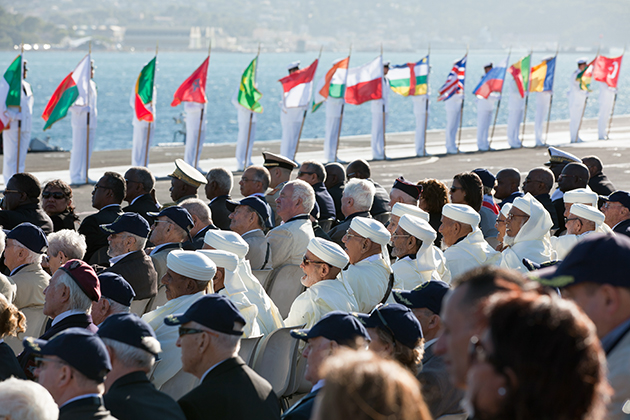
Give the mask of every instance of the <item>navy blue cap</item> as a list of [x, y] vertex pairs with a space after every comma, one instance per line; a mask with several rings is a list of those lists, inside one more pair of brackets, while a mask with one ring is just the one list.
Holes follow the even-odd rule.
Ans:
[[153, 329], [149, 324], [134, 313], [119, 313], [111, 315], [100, 325], [97, 333], [99, 337], [111, 339], [151, 353], [156, 357], [158, 356], [159, 346], [155, 346], [155, 341], [147, 339], [150, 338], [157, 339]]
[[45, 234], [40, 228], [29, 222], [24, 222], [13, 228], [6, 236], [7, 239], [13, 239], [17, 241], [33, 252], [40, 254], [42, 254], [46, 252], [48, 246], [48, 242]]
[[478, 175], [482, 182], [483, 186], [491, 188], [493, 188], [495, 184], [496, 180], [496, 179], [495, 175], [490, 172], [489, 170], [481, 168], [479, 168], [472, 171], [472, 172]]
[[161, 217], [167, 217], [174, 223], [183, 229], [187, 232], [190, 232], [194, 224], [194, 222], [189, 212], [185, 209], [181, 207], [177, 206], [170, 206], [160, 211], [159, 213], [155, 212], [148, 212], [147, 215], [154, 218]]
[[100, 225], [100, 228], [105, 232], [109, 234], [115, 234], [123, 232], [127, 232], [145, 238], [149, 236], [150, 227], [147, 221], [143, 217], [136, 213], [130, 212], [126, 212], [117, 217], [113, 223]]
[[111, 272], [104, 272], [98, 275], [100, 286], [101, 296], [112, 300], [124, 306], [130, 307], [132, 301], [135, 296], [135, 293], [131, 285], [119, 274]]
[[294, 329], [289, 332], [295, 338], [306, 341], [320, 336], [336, 342], [341, 345], [352, 346], [358, 338], [362, 338], [367, 341], [370, 341], [370, 336], [366, 329], [356, 317], [349, 313], [341, 311], [334, 311], [329, 313], [322, 317], [311, 329]]
[[226, 207], [230, 212], [234, 212], [237, 206], [243, 205], [248, 206], [257, 212], [262, 218], [266, 225], [269, 225], [270, 215], [269, 208], [266, 202], [261, 197], [257, 196], [250, 196], [238, 201], [226, 201]]
[[182, 314], [176, 314], [167, 316], [164, 320], [165, 325], [174, 326], [184, 324], [190, 322], [196, 322], [208, 328], [225, 334], [242, 336], [243, 330], [234, 330], [234, 322], [240, 322], [245, 326], [246, 322], [234, 304], [229, 299], [224, 296], [216, 294], [210, 294], [202, 297], [197, 300]]
[[418, 200], [422, 192], [423, 188], [421, 185], [417, 185], [407, 181], [401, 176], [397, 179], [396, 179], [393, 185], [393, 188], [398, 189], [404, 192], [415, 199]]
[[630, 245], [630, 238], [624, 235], [618, 235], [613, 233], [603, 234], [593, 233], [588, 235], [572, 249], [562, 262], [556, 265], [533, 272], [531, 278], [546, 286], [561, 288], [585, 282], [600, 284], [608, 284], [618, 287], [630, 287]]
[[415, 348], [417, 341], [423, 337], [421, 325], [413, 313], [408, 307], [395, 303], [377, 306], [369, 315], [363, 314], [356, 314], [359, 320], [368, 328], [380, 328], [392, 334], [395, 339], [404, 345], [410, 348]]
[[56, 356], [88, 378], [101, 383], [103, 382], [106, 375], [112, 368], [109, 355], [105, 345], [97, 335], [83, 328], [76, 327], [67, 329], [59, 333], [49, 340], [37, 339], [33, 337], [26, 337], [23, 341], [24, 347], [32, 350], [35, 354]]
[[606, 197], [606, 196], [601, 197], [604, 201], [615, 202], [617, 202], [621, 204], [625, 207], [629, 209], [630, 209], [630, 193], [626, 192], [627, 191], [618, 190]]
[[449, 285], [442, 281], [434, 281], [432, 280], [419, 285], [410, 291], [400, 290], [394, 290], [392, 293], [397, 303], [401, 304], [411, 309], [420, 308], [427, 308], [435, 314], [439, 315], [441, 311], [442, 303], [444, 297], [449, 290]]

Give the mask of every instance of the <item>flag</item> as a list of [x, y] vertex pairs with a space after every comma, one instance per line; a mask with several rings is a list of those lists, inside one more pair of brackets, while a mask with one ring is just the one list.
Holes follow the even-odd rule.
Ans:
[[183, 102], [188, 102], [207, 103], [206, 91], [207, 72], [210, 58], [209, 55], [200, 66], [182, 83], [176, 91], [171, 106], [174, 107]]
[[349, 104], [359, 105], [368, 101], [382, 98], [383, 72], [383, 65], [382, 56], [378, 56], [373, 61], [362, 66], [349, 69], [347, 76], [347, 84], [344, 97], [345, 102]]
[[309, 67], [297, 71], [279, 80], [283, 88], [283, 96], [284, 106], [287, 108], [303, 107], [309, 104], [313, 86], [313, 81], [318, 64], [317, 58]]
[[136, 83], [135, 90], [134, 111], [135, 109], [136, 118], [141, 121], [154, 122], [154, 113], [145, 106], [152, 103], [154, 89], [156, 62], [157, 57], [154, 57], [151, 61], [144, 66], [139, 75]]
[[44, 130], [48, 129], [57, 121], [65, 117], [71, 105], [88, 106], [88, 92], [91, 76], [91, 62], [89, 53], [82, 59], [73, 72], [68, 75], [60, 84], [54, 92], [45, 109], [42, 117], [46, 122]]
[[528, 91], [530, 74], [530, 70], [531, 54], [530, 54], [509, 67], [508, 72], [512, 75], [514, 79], [519, 92], [522, 98], [526, 95], [524, 93]]
[[462, 59], [454, 63], [452, 70], [447, 77], [446, 81], [439, 90], [438, 101], [442, 101], [447, 100], [457, 93], [464, 90], [465, 78], [467, 55], [465, 55]]
[[623, 55], [615, 58], [610, 58], [602, 56], [598, 56], [595, 61], [593, 72], [593, 77], [596, 81], [605, 82], [610, 88], [616, 88]]
[[545, 60], [537, 66], [532, 67], [530, 77], [530, 92], [535, 92], [552, 91], [553, 88], [555, 71], [556, 57], [554, 57], [548, 60]]
[[413, 96], [426, 95], [428, 90], [429, 55], [428, 55], [416, 63], [408, 63], [400, 65], [396, 65], [391, 67], [387, 75], [390, 88], [396, 93], [403, 96]]
[[253, 112], [262, 113], [263, 109], [262, 105], [258, 102], [263, 95], [257, 90], [255, 81], [258, 56], [256, 56], [242, 74], [238, 96], [238, 103], [242, 106]]
[[593, 68], [593, 64], [595, 61], [594, 59], [592, 62], [587, 64], [585, 68], [577, 74], [576, 79], [579, 83], [580, 90], [591, 91], [590, 87], [592, 79]]
[[473, 94], [487, 99], [492, 92], [501, 92], [506, 73], [507, 65], [507, 59], [506, 59], [496, 67], [494, 67], [487, 73], [486, 73], [473, 92]]
[[312, 112], [315, 112], [329, 96], [336, 98], [343, 98], [345, 93], [346, 84], [350, 57], [334, 62], [332, 68], [327, 72], [325, 76], [320, 79], [317, 84], [312, 106]]
[[10, 119], [6, 112], [8, 107], [13, 106], [20, 106], [21, 102], [22, 61], [22, 56], [20, 53], [14, 60], [4, 73], [4, 77], [0, 81], [0, 131], [9, 128]]

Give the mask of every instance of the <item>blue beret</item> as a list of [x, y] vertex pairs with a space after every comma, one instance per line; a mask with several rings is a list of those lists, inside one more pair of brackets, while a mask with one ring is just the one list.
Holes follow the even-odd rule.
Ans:
[[112, 300], [124, 306], [130, 307], [132, 301], [135, 296], [135, 293], [131, 285], [119, 274], [111, 272], [104, 272], [98, 275], [100, 286], [101, 296]]
[[369, 315], [363, 314], [356, 314], [361, 321], [368, 328], [380, 328], [390, 333], [397, 341], [410, 348], [415, 348], [417, 341], [423, 337], [422, 329], [418, 320], [410, 309], [403, 305], [395, 303], [377, 306]]
[[156, 218], [159, 217], [167, 217], [174, 223], [183, 229], [187, 232], [190, 232], [194, 224], [194, 222], [189, 212], [185, 209], [181, 207], [177, 206], [170, 206], [160, 211], [159, 213], [155, 212], [151, 212], [147, 213], [148, 216]]
[[327, 314], [323, 317], [310, 329], [294, 329], [289, 332], [295, 338], [306, 340], [318, 337], [323, 337], [336, 342], [341, 345], [351, 345], [360, 337], [370, 342], [370, 337], [366, 329], [358, 319], [350, 313], [339, 311], [334, 311]]
[[142, 217], [136, 213], [126, 212], [117, 217], [113, 223], [100, 225], [101, 230], [109, 234], [115, 234], [123, 232], [127, 232], [145, 238], [149, 236], [150, 227], [147, 221]]
[[200, 298], [193, 303], [185, 313], [172, 315], [167, 316], [164, 320], [165, 325], [175, 326], [191, 322], [196, 322], [208, 328], [225, 334], [241, 336], [244, 331], [234, 330], [234, 322], [240, 322], [245, 326], [246, 322], [234, 304], [229, 299], [224, 296], [216, 294], [209, 294]]
[[98, 335], [102, 338], [108, 338], [146, 351], [157, 357], [158, 355], [152, 346], [147, 346], [147, 337], [151, 337], [157, 340], [155, 333], [149, 324], [134, 313], [121, 313], [111, 315], [99, 326]]
[[411, 291], [395, 290], [392, 293], [397, 303], [401, 304], [411, 309], [420, 308], [427, 308], [435, 314], [440, 314], [443, 299], [449, 289], [449, 285], [442, 281], [434, 281], [432, 280], [419, 285]]
[[7, 234], [6, 238], [16, 240], [30, 250], [36, 253], [41, 254], [45, 253], [48, 246], [48, 242], [45, 234], [40, 228], [29, 222], [24, 222], [15, 227]]
[[[257, 212], [262, 218], [266, 225], [269, 225], [270, 215], [269, 208], [266, 202], [261, 197], [257, 196], [250, 196], [238, 201], [226, 201], [226, 207], [230, 212], [234, 212], [237, 206], [243, 205], [248, 206]], [[266, 227], [272, 227], [271, 225]]]

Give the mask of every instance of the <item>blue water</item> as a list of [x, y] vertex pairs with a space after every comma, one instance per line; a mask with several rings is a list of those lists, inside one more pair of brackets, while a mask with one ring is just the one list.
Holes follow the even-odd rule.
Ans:
[[[98, 123], [96, 151], [131, 148], [133, 112], [128, 102], [141, 68], [153, 57], [153, 53], [96, 52], [91, 55], [97, 66], [95, 80], [98, 86]], [[210, 60], [207, 91], [209, 101], [206, 143], [234, 143], [237, 136], [237, 112], [229, 100], [238, 87], [242, 72], [253, 58], [253, 54], [213, 53]], [[49, 130], [42, 132], [44, 120], [40, 117], [48, 100], [61, 80], [74, 69], [84, 52], [25, 52], [29, 67], [28, 80], [32, 85], [35, 95], [33, 137], [50, 138], [50, 143], [68, 150], [71, 146], [70, 116], [58, 122]], [[205, 58], [204, 53], [182, 52], [171, 52], [158, 54], [157, 89], [157, 125], [155, 131], [155, 141], [159, 143], [173, 142], [175, 132], [184, 128], [173, 121], [182, 111], [183, 106], [170, 107], [172, 96], [176, 89]], [[308, 65], [317, 57], [314, 53], [275, 53], [260, 55], [258, 74], [258, 88], [263, 93], [262, 104], [265, 110], [259, 117], [257, 127], [257, 141], [277, 140], [281, 137], [280, 114], [281, 85], [276, 81], [286, 74], [286, 65], [295, 60], [301, 60], [303, 65]], [[464, 55], [464, 50], [444, 52], [433, 51], [431, 55], [431, 71], [429, 80], [431, 95], [429, 129], [440, 129], [445, 127], [444, 105], [436, 101], [437, 91], [444, 81], [453, 63]], [[489, 61], [498, 62], [506, 58], [506, 53], [495, 51], [471, 51], [468, 60], [465, 107], [463, 126], [476, 126], [476, 107], [472, 91], [480, 79], [483, 71], [482, 66]], [[557, 63], [555, 88], [551, 116], [551, 120], [568, 119], [567, 91], [571, 74], [576, 67], [577, 54], [560, 54]], [[388, 124], [388, 132], [410, 131], [415, 129], [411, 100], [390, 92], [390, 118]], [[371, 128], [371, 116], [370, 103], [359, 106], [346, 106], [341, 136], [368, 134]], [[617, 115], [630, 113], [630, 72], [622, 65], [619, 81], [620, 90], [615, 110]], [[308, 115], [304, 125], [302, 138], [323, 138], [325, 126], [325, 111], [321, 109]], [[418, 61], [426, 52], [385, 54], [383, 58], [395, 64]], [[332, 61], [344, 54], [323, 52], [316, 80], [329, 69]], [[595, 86], [585, 112], [585, 118], [596, 117], [598, 112], [597, 93]], [[350, 66], [365, 64], [379, 53], [353, 53]], [[0, 68], [6, 68], [15, 57], [15, 52], [0, 52]], [[505, 124], [507, 119], [507, 99], [502, 103], [497, 124]], [[527, 119], [533, 121], [535, 100], [529, 103]], [[537, 65], [547, 54], [534, 54], [532, 62]], [[512, 63], [528, 52], [512, 52]]]

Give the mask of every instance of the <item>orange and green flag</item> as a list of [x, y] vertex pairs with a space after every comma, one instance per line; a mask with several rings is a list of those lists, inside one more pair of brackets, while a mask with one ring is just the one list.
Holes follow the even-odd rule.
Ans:
[[513, 77], [515, 81], [517, 87], [521, 96], [524, 97], [526, 92], [529, 90], [530, 72], [531, 54], [530, 54], [509, 67], [508, 71]]
[[257, 90], [255, 81], [256, 77], [256, 71], [258, 56], [253, 59], [242, 75], [237, 99], [239, 104], [249, 110], [258, 113], [263, 113], [263, 108], [259, 101], [262, 98], [262, 94]]

